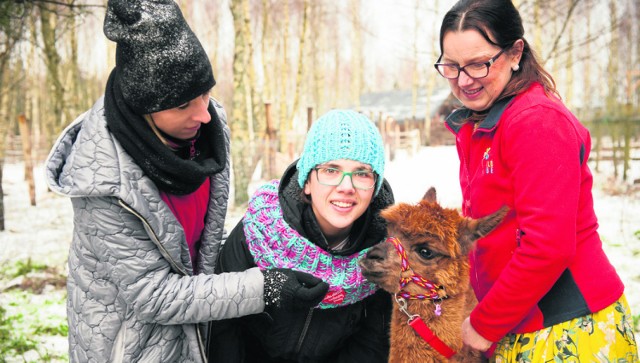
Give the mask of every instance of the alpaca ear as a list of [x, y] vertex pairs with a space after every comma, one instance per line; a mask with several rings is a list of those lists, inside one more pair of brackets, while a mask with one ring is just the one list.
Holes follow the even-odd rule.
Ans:
[[468, 253], [475, 242], [479, 239], [485, 236], [493, 230], [497, 225], [501, 223], [504, 218], [509, 211], [508, 206], [504, 206], [497, 211], [487, 216], [477, 219], [465, 218], [461, 220], [458, 226], [458, 232], [460, 245], [464, 254]]
[[436, 195], [436, 191], [434, 187], [430, 187], [426, 193], [424, 195], [422, 199], [428, 202], [435, 203], [437, 200]]

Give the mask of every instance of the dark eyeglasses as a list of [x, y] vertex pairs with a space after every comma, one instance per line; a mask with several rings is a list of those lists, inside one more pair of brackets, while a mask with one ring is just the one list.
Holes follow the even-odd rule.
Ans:
[[502, 55], [506, 48], [502, 48], [496, 55], [486, 62], [468, 64], [462, 67], [456, 64], [446, 63], [437, 63], [442, 59], [442, 55], [438, 58], [438, 62], [433, 65], [441, 76], [448, 79], [455, 79], [459, 77], [461, 71], [471, 78], [474, 79], [480, 79], [486, 77], [492, 64]]

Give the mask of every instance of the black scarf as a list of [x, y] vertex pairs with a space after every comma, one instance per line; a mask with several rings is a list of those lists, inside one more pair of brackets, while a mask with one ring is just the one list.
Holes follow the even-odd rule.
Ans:
[[206, 178], [220, 172], [225, 166], [227, 152], [224, 135], [223, 126], [212, 104], [209, 104], [208, 111], [211, 116], [211, 121], [201, 126], [201, 132], [195, 143], [198, 154], [193, 160], [180, 157], [181, 152], [175, 152], [165, 145], [149, 126], [144, 117], [133, 112], [124, 100], [118, 84], [114, 69], [109, 77], [106, 87], [105, 96], [105, 115], [108, 127], [111, 132], [137, 164], [162, 192], [177, 195], [184, 195], [192, 193], [204, 182]]

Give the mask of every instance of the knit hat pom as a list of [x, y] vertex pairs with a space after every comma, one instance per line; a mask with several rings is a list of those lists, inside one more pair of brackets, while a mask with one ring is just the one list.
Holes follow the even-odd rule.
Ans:
[[385, 156], [382, 138], [378, 130], [371, 120], [364, 115], [351, 110], [332, 110], [322, 116], [314, 122], [307, 135], [302, 154], [297, 164], [299, 186], [303, 187], [312, 169], [318, 165], [332, 160], [347, 159], [357, 161], [371, 166], [374, 172], [378, 175], [376, 187], [376, 195], [381, 187], [384, 176]]
[[104, 34], [111, 40], [117, 43], [116, 52], [116, 82], [120, 89], [126, 103], [138, 114], [146, 114], [177, 107], [205, 93], [215, 85], [211, 64], [201, 44], [186, 22], [177, 4], [171, 0], [109, 0], [104, 23]]

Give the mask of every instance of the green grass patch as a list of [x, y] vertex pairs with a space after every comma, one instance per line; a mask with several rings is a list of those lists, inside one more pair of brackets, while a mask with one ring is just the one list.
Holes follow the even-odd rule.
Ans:
[[26, 275], [33, 272], [40, 272], [45, 271], [50, 268], [45, 264], [34, 262], [30, 258], [26, 261], [20, 260], [15, 262], [13, 265], [8, 264], [4, 266], [0, 269], [0, 278], [14, 278]]
[[10, 355], [21, 355], [28, 351], [35, 349], [37, 345], [35, 341], [26, 337], [23, 332], [17, 331], [13, 328], [23, 318], [22, 314], [19, 314], [11, 316], [7, 316], [7, 310], [0, 305], [0, 354], [4, 357]]
[[[56, 269], [27, 260], [0, 267], [0, 282], [9, 282], [11, 286], [0, 293], [0, 363], [27, 362], [68, 362], [68, 345], [67, 341], [68, 329], [66, 315], [66, 290], [64, 286], [65, 276], [61, 276]], [[18, 277], [19, 285], [11, 282]]]

